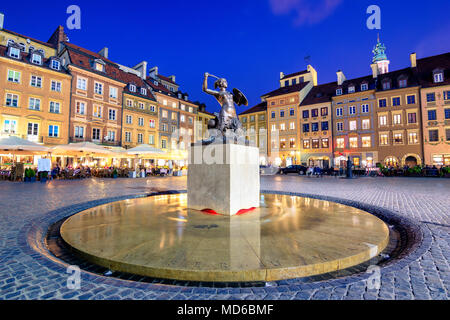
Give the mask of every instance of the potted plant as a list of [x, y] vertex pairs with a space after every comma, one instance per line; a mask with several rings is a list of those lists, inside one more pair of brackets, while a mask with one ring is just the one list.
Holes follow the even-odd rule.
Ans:
[[114, 179], [117, 178], [118, 174], [117, 169], [114, 169], [112, 175]]
[[48, 176], [48, 172], [47, 171], [43, 171], [41, 172], [40, 173], [40, 180], [43, 184], [44, 183], [47, 181]]
[[441, 173], [443, 177], [450, 178], [450, 167], [442, 167], [441, 169]]
[[30, 168], [29, 171], [30, 178], [30, 182], [36, 182], [36, 174], [35, 170]]
[[26, 168], [24, 172], [24, 182], [29, 182], [31, 181], [30, 176], [29, 170], [31, 169], [27, 168]]

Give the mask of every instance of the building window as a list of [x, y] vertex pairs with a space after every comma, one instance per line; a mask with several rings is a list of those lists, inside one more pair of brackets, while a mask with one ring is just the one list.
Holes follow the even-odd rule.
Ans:
[[321, 109], [321, 116], [328, 116], [328, 108], [326, 107], [322, 108]]
[[177, 113], [173, 112], [171, 114], [171, 119], [173, 120], [177, 120], [178, 118], [178, 117]]
[[290, 148], [293, 149], [295, 148], [295, 138], [290, 138]]
[[382, 126], [387, 126], [387, 116], [385, 115], [383, 115], [379, 117], [379, 125]]
[[39, 128], [39, 124], [35, 123], [28, 123], [27, 134], [29, 136], [33, 136], [37, 137], [38, 135]]
[[116, 119], [116, 110], [114, 109], [109, 109], [109, 120], [111, 120], [115, 121]]
[[407, 81], [406, 79], [403, 79], [399, 80], [399, 86], [400, 88], [404, 88], [407, 87]]
[[291, 130], [295, 130], [295, 122], [290, 122], [289, 130], [290, 129]]
[[150, 111], [153, 112], [155, 112], [156, 111], [156, 107], [152, 105], [150, 107]]
[[356, 137], [350, 137], [349, 140], [350, 148], [358, 148], [358, 138]]
[[290, 116], [294, 116], [295, 114], [295, 110], [296, 109], [292, 108], [290, 110]]
[[49, 125], [49, 137], [58, 137], [59, 135], [59, 126], [57, 125]]
[[150, 119], [149, 122], [150, 129], [151, 128], [155, 128], [155, 120], [154, 119]]
[[401, 114], [394, 114], [393, 117], [393, 123], [394, 125], [398, 125], [402, 123], [401, 118]]
[[191, 113], [193, 113], [193, 108], [191, 107], [190, 106], [188, 111]]
[[101, 83], [95, 82], [94, 89], [95, 94], [102, 95], [103, 93], [103, 84]]
[[348, 89], [348, 93], [354, 93], [355, 91], [355, 86], [350, 86]]
[[350, 131], [354, 131], [357, 130], [357, 121], [355, 120], [351, 120], [353, 121], [349, 121], [349, 129]]
[[18, 107], [19, 96], [16, 94], [7, 93], [6, 96], [6, 106], [13, 107]]
[[444, 95], [442, 96], [444, 96], [444, 100], [450, 100], [450, 91], [444, 91]]
[[141, 88], [141, 94], [143, 95], [147, 95], [147, 89], [145, 88]]
[[408, 144], [418, 144], [418, 136], [417, 132], [409, 132], [408, 135]]
[[338, 122], [337, 125], [337, 130], [338, 132], [342, 132], [343, 130], [343, 122]]
[[319, 114], [318, 109], [312, 109], [311, 112], [311, 117], [314, 118], [318, 117]]
[[285, 129], [285, 123], [281, 123], [280, 126], [280, 131], [285, 131], [286, 127]]
[[76, 126], [75, 127], [75, 138], [84, 138], [84, 127]]
[[166, 149], [167, 147], [167, 141], [164, 139], [162, 139], [161, 142], [161, 147], [162, 149]]
[[93, 116], [97, 118], [101, 118], [102, 116], [102, 107], [98, 105], [93, 105]]
[[132, 124], [132, 116], [130, 115], [126, 115], [126, 124]]
[[337, 89], [336, 92], [337, 97], [338, 96], [342, 95], [342, 89]]
[[446, 120], [450, 119], [450, 109], [445, 109], [444, 112], [445, 118]]
[[149, 143], [150, 145], [154, 145], [155, 143], [154, 139], [154, 135], [150, 134], [152, 135], [149, 135]]
[[410, 95], [408, 96], [407, 97], [407, 104], [413, 104], [417, 103], [415, 101], [415, 95]]
[[429, 141], [432, 142], [438, 142], [439, 140], [439, 134], [437, 129], [433, 129], [435, 130], [429, 130]]
[[426, 94], [427, 102], [434, 102], [435, 100], [435, 93], [428, 93]]
[[81, 115], [85, 115], [86, 108], [86, 104], [83, 102], [77, 101], [76, 104], [76, 109], [75, 111], [76, 113]]
[[114, 142], [115, 140], [115, 131], [109, 130], [107, 132], [107, 141]]
[[303, 140], [303, 149], [310, 149], [310, 140]]
[[115, 87], [109, 87], [109, 94], [110, 98], [117, 99], [118, 97], [118, 89]]
[[95, 63], [95, 69], [98, 71], [103, 72], [104, 70], [104, 66], [100, 63]]
[[286, 111], [282, 110], [280, 112], [280, 118], [283, 118], [285, 116], [285, 112]]
[[9, 56], [13, 58], [18, 59], [20, 58], [20, 50], [16, 48], [12, 47], [10, 47], [9, 50]]
[[329, 139], [327, 138], [325, 138], [321, 140], [322, 144], [322, 146], [320, 147], [324, 148], [328, 148], [329, 146]]
[[318, 132], [319, 130], [319, 123], [312, 123], [311, 126], [311, 131], [314, 132]]
[[53, 59], [52, 58], [50, 65], [51, 68], [55, 70], [60, 70], [60, 61]]
[[400, 104], [400, 97], [395, 97], [393, 98], [392, 99], [392, 105], [395, 106], [399, 106]]
[[36, 98], [29, 98], [29, 109], [34, 110], [40, 111], [38, 110], [40, 110], [41, 100]]
[[319, 139], [313, 139], [312, 142], [312, 149], [318, 149], [320, 146]]
[[162, 113], [162, 117], [164, 118], [168, 118], [168, 111], [167, 110], [163, 110]]
[[388, 81], [384, 82], [383, 81], [382, 87], [383, 85], [383, 90], [389, 90], [391, 87], [390, 82]]
[[17, 122], [18, 121], [14, 120], [5, 119], [4, 122], [3, 131], [6, 133], [15, 134], [17, 130]]
[[273, 120], [276, 116], [276, 113], [275, 112], [271, 112], [271, 117]]
[[336, 111], [336, 115], [339, 116], [343, 116], [343, 108], [337, 108]]
[[143, 134], [142, 133], [138, 133], [137, 137], [138, 139], [138, 143], [141, 144], [143, 143]]
[[349, 114], [352, 115], [356, 114], [356, 107], [354, 106], [350, 106], [349, 109]]
[[304, 110], [303, 113], [303, 119], [305, 119], [309, 118], [309, 110]]
[[17, 71], [12, 70], [8, 70], [8, 81], [11, 82], [16, 83], [20, 83], [20, 79], [21, 73]]
[[389, 138], [388, 134], [380, 134], [380, 145], [384, 146], [389, 144]]
[[434, 81], [435, 83], [439, 83], [444, 81], [443, 74], [442, 72], [438, 72], [440, 73], [435, 73], [434, 76]]
[[324, 131], [328, 131], [329, 129], [329, 122], [327, 121], [323, 122], [321, 124], [321, 130]]
[[365, 136], [367, 137], [362, 137], [362, 147], [368, 148], [366, 147], [371, 147], [371, 137], [369, 136]]
[[130, 143], [131, 141], [131, 132], [125, 132], [125, 142], [126, 142]]
[[50, 104], [50, 113], [57, 113], [57, 114], [61, 113], [60, 107], [60, 103], [58, 102], [51, 101]]
[[144, 126], [144, 118], [140, 117], [138, 119], [138, 126]]
[[336, 141], [336, 148], [343, 149], [345, 148], [345, 139], [343, 138], [337, 138]]
[[303, 124], [303, 132], [306, 133], [310, 131], [310, 127], [309, 124]]
[[369, 106], [368, 104], [365, 104], [361, 105], [361, 112], [364, 113], [368, 113], [369, 111]]
[[382, 108], [387, 106], [387, 100], [385, 99], [380, 99], [379, 102], [379, 107]]
[[362, 129], [365, 130], [369, 130], [370, 128], [370, 119], [363, 119], [362, 122]]
[[450, 141], [450, 129], [446, 129], [446, 141]]
[[57, 92], [61, 92], [62, 85], [61, 82], [53, 80], [51, 82], [51, 91]]
[[145, 108], [145, 104], [143, 102], [139, 102], [138, 105], [139, 109], [144, 110]]
[[79, 78], [78, 76], [77, 81], [77, 89], [84, 90], [84, 91], [87, 90], [87, 79], [83, 78]]
[[161, 128], [163, 132], [167, 132], [168, 131], [167, 124], [163, 123]]
[[41, 88], [42, 88], [42, 77], [36, 76], [31, 76], [30, 85], [34, 87]]
[[411, 124], [417, 123], [416, 113], [408, 113], [408, 123]]
[[100, 141], [98, 140], [100, 140], [100, 129], [96, 128], [93, 128], [92, 133], [92, 140]]
[[133, 101], [129, 99], [127, 99], [126, 102], [127, 107], [132, 107], [133, 105]]
[[394, 145], [403, 144], [403, 134], [401, 133], [394, 133], [393, 136], [393, 141]]
[[32, 54], [31, 62], [34, 64], [36, 64], [41, 65], [42, 63], [42, 56], [38, 54]]
[[429, 121], [433, 121], [437, 119], [437, 115], [436, 110], [428, 110], [428, 119]]
[[361, 85], [361, 91], [367, 91], [368, 89], [368, 84], [365, 83]]

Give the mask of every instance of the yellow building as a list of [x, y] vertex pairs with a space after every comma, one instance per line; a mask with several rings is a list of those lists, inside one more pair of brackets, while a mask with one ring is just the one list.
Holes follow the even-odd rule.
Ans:
[[198, 108], [197, 120], [196, 129], [196, 140], [198, 140], [205, 139], [209, 137], [208, 128], [208, 122], [213, 119], [215, 119], [215, 115], [214, 114], [207, 111], [206, 112], [206, 107], [204, 104], [200, 104]]
[[260, 154], [260, 163], [264, 166], [267, 162], [267, 103], [268, 102], [264, 101], [259, 104], [239, 114], [239, 120], [241, 121], [243, 128], [246, 132], [246, 137], [250, 142], [250, 144], [259, 148]]
[[299, 145], [300, 137], [298, 110], [299, 105], [310, 91], [313, 86], [317, 85], [317, 73], [313, 67], [309, 65], [307, 70], [287, 75], [280, 73], [280, 88], [262, 96], [262, 99], [267, 101], [267, 109], [268, 155], [268, 162], [277, 166], [287, 166], [301, 163], [301, 158]]
[[50, 145], [68, 144], [69, 113], [71, 82], [71, 76], [66, 72], [58, 58], [54, 56], [47, 58], [39, 51], [23, 52], [20, 46], [11, 42], [8, 47], [0, 46], [0, 99], [1, 103], [0, 116], [2, 134], [15, 135], [34, 142]]

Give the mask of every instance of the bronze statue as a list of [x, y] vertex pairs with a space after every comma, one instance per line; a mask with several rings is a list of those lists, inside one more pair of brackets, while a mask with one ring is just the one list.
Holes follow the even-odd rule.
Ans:
[[[239, 89], [233, 89], [233, 94], [227, 91], [228, 84], [226, 79], [217, 77], [205, 72], [203, 86], [203, 91], [208, 94], [213, 95], [222, 107], [218, 117], [208, 122], [208, 130], [210, 134], [209, 140], [203, 142], [211, 143], [220, 136], [225, 137], [231, 134], [238, 138], [243, 136], [242, 124], [238, 118], [234, 104], [235, 103], [239, 106], [243, 105], [248, 106], [248, 101], [244, 94]], [[216, 90], [212, 90], [208, 88], [208, 77], [213, 77], [217, 79], [214, 84]]]

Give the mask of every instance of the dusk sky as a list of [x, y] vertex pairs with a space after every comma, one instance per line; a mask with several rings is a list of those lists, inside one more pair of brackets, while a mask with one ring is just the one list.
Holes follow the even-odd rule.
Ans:
[[[3, 1], [0, 9], [5, 15], [5, 28], [46, 42], [58, 25], [66, 25], [67, 15], [66, 8], [74, 3], [81, 7], [81, 30], [66, 30], [71, 42], [96, 52], [105, 46], [109, 48], [109, 56], [112, 61], [132, 67], [143, 60], [149, 61], [149, 67], [157, 65], [161, 74], [168, 76], [175, 74], [182, 91], [190, 93], [190, 100], [205, 102], [211, 112], [218, 111], [218, 103], [201, 91], [202, 76], [206, 72], [227, 78], [231, 88], [237, 87], [246, 94], [251, 106], [260, 102], [260, 95], [278, 88], [279, 72], [290, 73], [306, 69], [305, 57], [310, 56], [310, 62], [318, 72], [319, 84], [336, 80], [336, 71], [341, 68], [348, 79], [370, 74], [371, 52], [376, 41], [378, 31], [386, 46], [391, 70], [409, 66], [409, 54], [416, 51], [418, 58], [450, 51], [450, 0], [419, 1], [313, 0], [299, 0], [183, 1], [132, 1], [61, 1], [36, 4], [30, 1]], [[381, 30], [368, 30], [366, 26], [366, 8], [373, 3], [381, 7]]]

